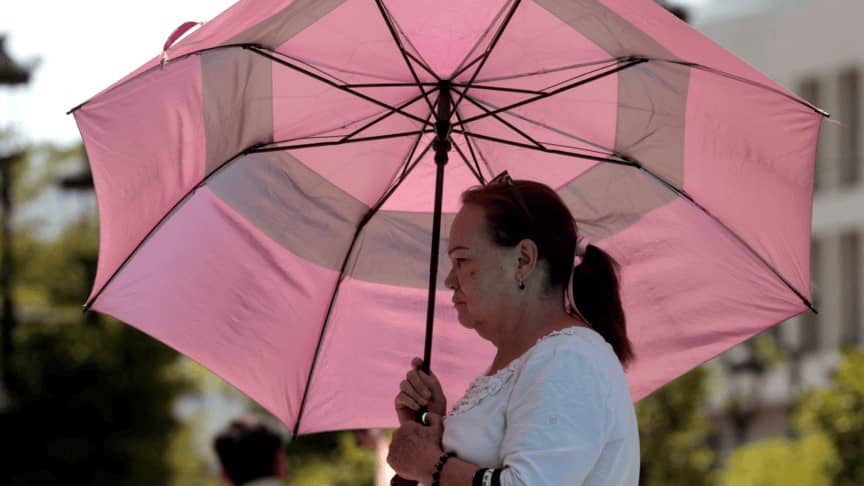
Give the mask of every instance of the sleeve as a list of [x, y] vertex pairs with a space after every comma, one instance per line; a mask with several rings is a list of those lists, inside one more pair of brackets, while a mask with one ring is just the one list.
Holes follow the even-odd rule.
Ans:
[[517, 379], [506, 412], [507, 425], [499, 453], [505, 467], [500, 477], [501, 486], [543, 485], [548, 484], [581, 485], [592, 469], [606, 442], [607, 429], [606, 398], [607, 391], [594, 364], [586, 357], [572, 350], [552, 349], [531, 356]]

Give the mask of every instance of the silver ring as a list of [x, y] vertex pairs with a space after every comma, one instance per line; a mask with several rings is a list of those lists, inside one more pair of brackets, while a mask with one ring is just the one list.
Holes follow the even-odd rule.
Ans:
[[424, 412], [421, 416], [421, 423], [424, 425], [428, 426], [429, 424], [429, 423], [427, 419], [429, 412], [427, 411], [428, 412]]

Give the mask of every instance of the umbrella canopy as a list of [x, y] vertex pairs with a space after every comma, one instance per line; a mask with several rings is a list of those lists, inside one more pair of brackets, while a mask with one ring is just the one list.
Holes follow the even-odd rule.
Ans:
[[[535, 179], [556, 189], [578, 220], [581, 231], [621, 263], [622, 297], [637, 358], [627, 372], [634, 401], [731, 346], [809, 307], [809, 249], [815, 149], [823, 114], [647, 0], [451, 0], [430, 3], [356, 0], [241, 1], [159, 56], [74, 110], [92, 167], [100, 211], [100, 253], [96, 280], [87, 306], [132, 324], [208, 367], [275, 414], [297, 433], [394, 425], [392, 399], [411, 357], [423, 350], [436, 175], [436, 127], [452, 146], [443, 181], [443, 237], [459, 206], [459, 193], [507, 169], [514, 178]], [[457, 324], [440, 271], [436, 280], [435, 370], [451, 398], [490, 363], [494, 348]]]

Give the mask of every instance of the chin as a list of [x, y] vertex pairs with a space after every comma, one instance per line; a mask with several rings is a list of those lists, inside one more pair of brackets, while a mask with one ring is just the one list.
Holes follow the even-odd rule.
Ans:
[[457, 307], [457, 319], [460, 324], [464, 327], [468, 329], [474, 329], [474, 325], [473, 321], [468, 318], [468, 317], [464, 315], [463, 311], [459, 311]]

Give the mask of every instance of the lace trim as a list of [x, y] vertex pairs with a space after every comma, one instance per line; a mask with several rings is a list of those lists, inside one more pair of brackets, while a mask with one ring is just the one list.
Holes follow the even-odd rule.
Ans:
[[509, 364], [492, 375], [483, 375], [472, 381], [465, 393], [454, 405], [447, 415], [452, 416], [462, 414], [476, 407], [486, 398], [498, 393], [522, 365], [533, 349], [541, 342], [549, 338], [561, 335], [574, 335], [578, 333], [579, 326], [574, 326], [552, 332], [540, 338], [531, 348], [518, 358], [513, 360]]

